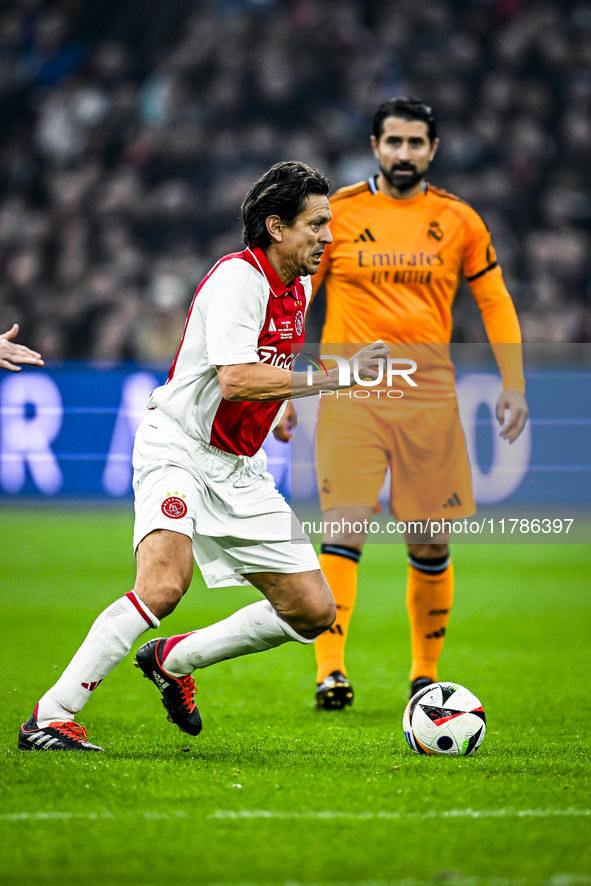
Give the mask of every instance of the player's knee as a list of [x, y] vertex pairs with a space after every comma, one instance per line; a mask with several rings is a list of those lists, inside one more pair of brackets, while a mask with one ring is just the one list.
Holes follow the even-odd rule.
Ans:
[[329, 629], [335, 623], [337, 616], [337, 612], [335, 602], [332, 596], [328, 599], [324, 600], [316, 609], [314, 613], [315, 626], [318, 630], [321, 633]]
[[174, 582], [164, 583], [160, 588], [158, 593], [161, 608], [164, 610], [166, 615], [170, 614], [177, 606], [187, 589], [182, 582]]
[[296, 631], [306, 638], [315, 638], [328, 629], [334, 624], [337, 615], [335, 602], [332, 596], [329, 598], [316, 599], [310, 602], [293, 618], [292, 625]]
[[160, 619], [172, 613], [187, 590], [190, 584], [190, 577], [179, 573], [179, 574], [153, 579], [148, 586], [136, 586], [135, 590], [151, 611]]

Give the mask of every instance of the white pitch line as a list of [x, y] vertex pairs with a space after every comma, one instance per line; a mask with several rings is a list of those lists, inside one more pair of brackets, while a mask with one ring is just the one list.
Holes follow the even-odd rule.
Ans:
[[113, 813], [105, 810], [100, 812], [23, 812], [0, 815], [0, 822], [70, 820], [119, 820], [134, 817], [139, 817], [148, 820], [158, 820], [183, 819], [188, 817], [187, 813], [182, 811], [164, 812], [155, 812], [145, 811], [122, 813]]
[[591, 816], [591, 810], [570, 808], [564, 809], [508, 809], [474, 810], [469, 808], [444, 811], [430, 811], [423, 813], [390, 812], [386, 811], [370, 812], [315, 811], [287, 812], [272, 810], [219, 810], [207, 816], [208, 819], [228, 820], [251, 819], [270, 819], [283, 820], [300, 819], [323, 820], [415, 820], [469, 818], [473, 819], [513, 817], [518, 818], [541, 817], [539, 818], [552, 817]]
[[[469, 818], [473, 819], [490, 818], [505, 818], [587, 817], [591, 816], [591, 809], [577, 809], [572, 807], [564, 809], [517, 809], [511, 808], [486, 810], [460, 809], [444, 811], [430, 811], [423, 813], [390, 812], [386, 811], [370, 812], [316, 811], [242, 810], [218, 810], [205, 817], [210, 820], [244, 820], [263, 819], [286, 820], [351, 820], [355, 821], [374, 820], [416, 820]], [[100, 812], [25, 812], [0, 814], [0, 822], [71, 820], [120, 820], [138, 817], [147, 820], [174, 820], [190, 818], [189, 813], [180, 810], [167, 812], [135, 811], [116, 813], [105, 810]]]

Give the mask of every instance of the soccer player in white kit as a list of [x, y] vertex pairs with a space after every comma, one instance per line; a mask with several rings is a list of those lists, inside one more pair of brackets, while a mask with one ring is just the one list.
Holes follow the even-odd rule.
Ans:
[[[74, 719], [97, 686], [126, 655], [138, 637], [172, 612], [190, 585], [195, 559], [209, 587], [253, 584], [265, 598], [208, 627], [182, 635], [151, 640], [137, 651], [136, 664], [159, 689], [169, 719], [192, 736], [201, 731], [201, 718], [194, 702], [193, 671], [231, 658], [276, 647], [290, 640], [308, 644], [334, 623], [336, 612], [332, 594], [320, 570], [316, 553], [266, 470], [266, 458], [260, 447], [268, 432], [280, 421], [285, 400], [340, 388], [337, 370], [314, 374], [309, 386], [306, 373], [291, 373], [295, 353], [304, 342], [304, 318], [311, 290], [309, 275], [317, 271], [325, 245], [330, 243], [329, 183], [322, 174], [299, 162], [276, 163], [250, 190], [243, 205], [245, 251], [221, 258], [198, 287], [167, 382], [150, 395], [150, 413], [137, 431], [133, 459], [136, 520], [134, 530], [137, 575], [134, 589], [110, 605], [94, 622], [85, 640], [55, 685], [43, 696], [19, 732], [19, 749], [102, 751], [88, 740], [86, 731]], [[389, 355], [383, 343], [374, 343], [356, 354], [361, 375], [376, 379], [376, 363]], [[294, 523], [301, 543], [293, 543]]]

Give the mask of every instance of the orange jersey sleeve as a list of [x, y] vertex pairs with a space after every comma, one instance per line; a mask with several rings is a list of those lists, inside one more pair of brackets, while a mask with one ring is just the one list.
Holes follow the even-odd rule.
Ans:
[[525, 392], [525, 385], [523, 370], [520, 327], [514, 305], [504, 283], [503, 276], [486, 226], [476, 212], [472, 210], [466, 215], [469, 230], [464, 265], [464, 273], [476, 302], [481, 312], [486, 331], [502, 375], [504, 387]]
[[[339, 190], [331, 199], [333, 243], [326, 249], [318, 273], [312, 278], [314, 293], [323, 280], [326, 287], [327, 311], [322, 340], [326, 343], [370, 342], [379, 339], [395, 343], [447, 343], [451, 340], [452, 322], [451, 309], [462, 277], [466, 277], [481, 311], [491, 342], [520, 342], [519, 326], [511, 299], [505, 287], [488, 231], [483, 221], [471, 207], [444, 191], [427, 186], [425, 191], [407, 200], [396, 200], [380, 192], [371, 181]], [[520, 370], [504, 366], [500, 363], [506, 386], [515, 387]]]
[[515, 308], [503, 280], [501, 269], [497, 266], [481, 278], [468, 282], [481, 312], [489, 340], [502, 375], [504, 387], [525, 392], [520, 328]]

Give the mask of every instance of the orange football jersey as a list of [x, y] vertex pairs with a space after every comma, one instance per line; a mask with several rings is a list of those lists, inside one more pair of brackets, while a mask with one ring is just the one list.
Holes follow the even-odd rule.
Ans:
[[419, 195], [409, 199], [393, 199], [379, 191], [373, 180], [338, 190], [330, 199], [333, 218], [330, 227], [334, 240], [326, 249], [318, 273], [312, 277], [314, 294], [323, 281], [326, 287], [327, 314], [322, 336], [323, 343], [368, 343], [378, 339], [394, 343], [450, 343], [452, 327], [451, 308], [462, 277], [466, 278], [482, 314], [487, 333], [501, 370], [505, 387], [524, 390], [521, 348], [494, 348], [497, 343], [521, 343], [520, 328], [513, 303], [505, 286], [488, 230], [479, 215], [468, 205], [452, 195], [428, 185]]

